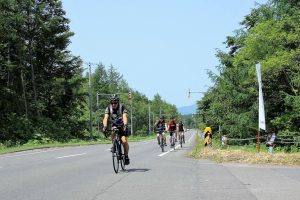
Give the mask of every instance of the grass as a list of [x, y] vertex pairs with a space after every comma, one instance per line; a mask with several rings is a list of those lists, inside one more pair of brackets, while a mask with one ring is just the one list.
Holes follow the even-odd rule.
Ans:
[[[3, 154], [15, 152], [30, 150], [39, 149], [50, 148], [63, 147], [80, 146], [89, 145], [106, 144], [110, 144], [112, 140], [108, 139], [101, 139], [101, 141], [77, 141], [77, 140], [69, 142], [64, 143], [58, 142], [50, 142], [46, 144], [34, 144], [30, 143], [18, 146], [12, 147], [6, 147], [0, 144], [0, 154]], [[155, 135], [149, 135], [144, 136], [132, 136], [128, 137], [128, 141], [131, 142], [137, 142], [146, 140], [150, 140], [155, 138]]]
[[271, 156], [267, 151], [267, 148], [262, 145], [260, 153], [258, 153], [257, 148], [249, 146], [245, 147], [234, 146], [232, 147], [222, 147], [217, 144], [212, 147], [204, 147], [203, 142], [197, 137], [196, 145], [193, 150], [190, 154], [190, 157], [201, 159], [206, 159], [213, 160], [219, 163], [227, 163], [232, 162], [236, 163], [259, 164], [283, 165], [292, 166], [300, 166], [300, 152], [294, 153], [289, 153], [279, 152], [275, 151]]

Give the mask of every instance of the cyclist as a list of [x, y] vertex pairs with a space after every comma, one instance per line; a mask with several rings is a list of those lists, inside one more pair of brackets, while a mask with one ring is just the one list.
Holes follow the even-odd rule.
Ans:
[[185, 143], [184, 127], [184, 125], [181, 120], [178, 124], [178, 131], [179, 135], [178, 133], [179, 137], [179, 141], [180, 139], [181, 135], [183, 138], [183, 143]]
[[[110, 105], [106, 107], [103, 122], [103, 132], [105, 133], [105, 137], [107, 137], [107, 129], [108, 119], [110, 119], [110, 121], [111, 127], [115, 126], [118, 127], [122, 143], [124, 147], [125, 161], [125, 165], [129, 165], [130, 161], [128, 156], [129, 150], [129, 145], [127, 141], [128, 134], [128, 130], [127, 123], [128, 122], [127, 117], [127, 111], [124, 105], [119, 102], [119, 98], [117, 95], [113, 94], [114, 95], [111, 95], [109, 99], [110, 101]], [[112, 133], [111, 141], [113, 142], [115, 137], [114, 133]], [[112, 146], [111, 151], [113, 151], [113, 147]]]
[[160, 116], [160, 118], [155, 124], [155, 126], [154, 124], [157, 133], [157, 137], [158, 145], [160, 146], [159, 134], [161, 133], [163, 137], [164, 145], [167, 146], [166, 141], [165, 131], [167, 126], [166, 125], [165, 119], [164, 116]]
[[[170, 143], [172, 147], [172, 144], [171, 139], [173, 138], [171, 138], [174, 133], [175, 135], [176, 127], [176, 121], [174, 117], [172, 116], [170, 121], [168, 123], [168, 130], [170, 133]], [[174, 143], [173, 145], [175, 145]]]

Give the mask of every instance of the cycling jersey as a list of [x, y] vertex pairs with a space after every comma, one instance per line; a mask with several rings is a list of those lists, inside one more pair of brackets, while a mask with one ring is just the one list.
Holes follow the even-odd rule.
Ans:
[[119, 103], [118, 107], [115, 109], [112, 108], [112, 105], [109, 105], [105, 110], [105, 114], [108, 114], [110, 116], [110, 120], [111, 126], [123, 126], [123, 114], [128, 112], [127, 111], [125, 107], [125, 106]]
[[168, 124], [169, 128], [169, 132], [170, 131], [174, 132], [176, 129], [176, 121], [175, 120], [171, 120]]

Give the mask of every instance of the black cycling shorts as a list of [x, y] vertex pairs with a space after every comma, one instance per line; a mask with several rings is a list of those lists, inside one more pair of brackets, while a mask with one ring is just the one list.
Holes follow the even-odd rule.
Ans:
[[172, 134], [176, 132], [174, 131], [170, 131], [170, 136], [174, 135]]
[[122, 138], [122, 136], [128, 137], [130, 135], [128, 130], [128, 126], [124, 132], [123, 127], [118, 127], [119, 133], [119, 134]]

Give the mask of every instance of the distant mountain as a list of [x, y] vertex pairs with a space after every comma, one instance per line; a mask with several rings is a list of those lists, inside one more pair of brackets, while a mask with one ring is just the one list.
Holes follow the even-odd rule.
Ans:
[[194, 105], [188, 106], [179, 107], [178, 110], [182, 115], [186, 115], [194, 113], [196, 113], [196, 112], [197, 107], [195, 103]]

